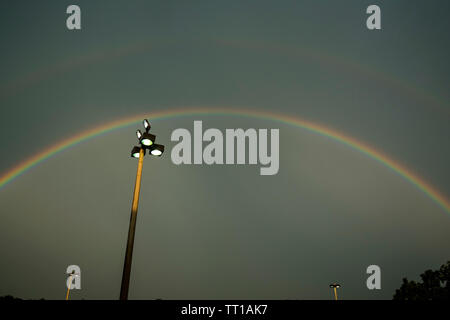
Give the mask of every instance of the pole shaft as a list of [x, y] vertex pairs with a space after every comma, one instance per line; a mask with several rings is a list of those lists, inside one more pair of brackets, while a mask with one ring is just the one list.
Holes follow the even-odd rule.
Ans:
[[144, 149], [141, 147], [137, 171], [132, 205], [130, 221], [127, 244], [124, 264], [122, 280], [120, 294], [120, 300], [128, 300], [128, 295], [130, 278], [134, 241], [136, 225], [137, 214], [139, 198], [141, 180], [143, 164], [144, 154]]
[[334, 289], [335, 298], [336, 302], [338, 299], [337, 294], [337, 290], [335, 286]]
[[72, 282], [72, 273], [69, 277], [69, 284], [68, 289], [66, 295], [66, 300], [68, 300], [69, 296], [70, 289]]

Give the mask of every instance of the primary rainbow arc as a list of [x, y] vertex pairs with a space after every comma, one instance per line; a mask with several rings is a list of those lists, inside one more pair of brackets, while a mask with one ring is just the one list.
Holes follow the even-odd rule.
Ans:
[[0, 189], [8, 183], [38, 164], [59, 152], [76, 145], [81, 142], [111, 131], [117, 129], [125, 127], [140, 121], [144, 118], [148, 118], [151, 120], [159, 120], [177, 116], [212, 115], [237, 115], [276, 121], [302, 128], [320, 135], [327, 137], [344, 144], [376, 160], [392, 170], [401, 176], [407, 181], [415, 186], [440, 206], [446, 213], [450, 213], [450, 202], [435, 188], [408, 169], [381, 152], [352, 137], [348, 136], [319, 124], [304, 120], [300, 118], [292, 116], [263, 111], [222, 108], [223, 109], [211, 108], [185, 108], [163, 111], [151, 112], [147, 114], [129, 117], [104, 124], [82, 132], [76, 135], [66, 139], [32, 156], [6, 172], [0, 178]]

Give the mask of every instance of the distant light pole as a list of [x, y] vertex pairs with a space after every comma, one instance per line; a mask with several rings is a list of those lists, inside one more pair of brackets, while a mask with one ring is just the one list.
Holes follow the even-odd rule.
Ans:
[[143, 163], [143, 159], [147, 149], [151, 155], [157, 156], [161, 156], [164, 151], [164, 146], [153, 143], [157, 137], [149, 133], [150, 128], [150, 123], [145, 119], [143, 123], [146, 132], [142, 134], [140, 130], [137, 130], [136, 135], [141, 145], [133, 147], [130, 155], [134, 158], [138, 158], [138, 165], [135, 184], [131, 213], [126, 251], [123, 272], [120, 294], [120, 300], [127, 300], [128, 296], [133, 250], [134, 241], [139, 197]]
[[337, 289], [340, 288], [340, 284], [334, 283], [332, 284], [330, 284], [330, 288], [334, 289], [335, 300], [337, 301], [338, 299], [337, 293]]
[[71, 289], [72, 281], [72, 277], [78, 277], [79, 275], [74, 272], [76, 271], [74, 271], [71, 273], [70, 274], [68, 282], [68, 289], [66, 295], [66, 300], [69, 300], [69, 294]]

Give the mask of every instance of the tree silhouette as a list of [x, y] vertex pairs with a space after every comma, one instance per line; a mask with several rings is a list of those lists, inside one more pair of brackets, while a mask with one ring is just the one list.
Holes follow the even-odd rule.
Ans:
[[396, 300], [450, 300], [450, 260], [446, 264], [442, 265], [440, 269], [435, 271], [431, 270], [427, 270], [420, 275], [422, 282], [408, 281], [407, 278], [403, 278], [403, 282], [400, 288], [396, 290], [393, 299]]

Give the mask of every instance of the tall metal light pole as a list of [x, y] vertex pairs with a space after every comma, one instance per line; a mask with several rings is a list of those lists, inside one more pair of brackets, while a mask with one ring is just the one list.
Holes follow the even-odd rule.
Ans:
[[340, 288], [340, 285], [336, 283], [332, 283], [334, 284], [330, 284], [330, 288], [334, 289], [335, 300], [337, 301], [338, 299], [337, 293], [337, 289]]
[[126, 251], [123, 272], [120, 294], [120, 300], [128, 300], [128, 295], [130, 278], [132, 261], [132, 257], [134, 242], [138, 206], [142, 173], [143, 161], [146, 151], [149, 150], [149, 153], [156, 156], [161, 156], [164, 151], [164, 145], [153, 144], [156, 138], [154, 135], [148, 133], [150, 129], [150, 125], [146, 118], [143, 122], [146, 133], [142, 134], [139, 130], [136, 133], [140, 143], [140, 146], [136, 146], [132, 149], [131, 156], [138, 159], [138, 165], [132, 204], [130, 221]]

